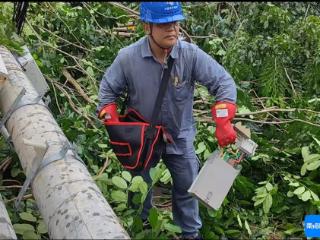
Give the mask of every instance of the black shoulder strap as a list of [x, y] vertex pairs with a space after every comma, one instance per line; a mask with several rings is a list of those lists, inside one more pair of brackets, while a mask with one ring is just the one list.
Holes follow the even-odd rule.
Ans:
[[155, 126], [157, 122], [158, 117], [160, 112], [161, 105], [168, 85], [169, 79], [173, 64], [174, 60], [170, 55], [169, 58], [164, 70], [161, 82], [156, 101], [154, 107], [151, 119], [151, 126]]

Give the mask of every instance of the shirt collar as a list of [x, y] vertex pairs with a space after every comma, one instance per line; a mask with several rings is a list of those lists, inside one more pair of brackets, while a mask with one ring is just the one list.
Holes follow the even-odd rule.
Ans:
[[[148, 36], [145, 36], [143, 40], [141, 50], [142, 56], [143, 58], [147, 57], [151, 57], [153, 56], [152, 52], [150, 48]], [[170, 53], [170, 56], [175, 59], [178, 58], [178, 49], [180, 45], [180, 40], [178, 40], [176, 44], [173, 47]]]

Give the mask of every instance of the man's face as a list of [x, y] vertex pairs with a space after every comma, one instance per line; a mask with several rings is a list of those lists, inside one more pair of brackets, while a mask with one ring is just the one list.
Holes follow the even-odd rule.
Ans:
[[[177, 41], [178, 37], [179, 29], [179, 23], [177, 22], [171, 22], [169, 23], [155, 24], [154, 22], [152, 25], [152, 35], [155, 41], [161, 46], [165, 48], [169, 48], [175, 45]], [[151, 25], [149, 24], [145, 24], [145, 28], [146, 32], [150, 34], [151, 32]]]

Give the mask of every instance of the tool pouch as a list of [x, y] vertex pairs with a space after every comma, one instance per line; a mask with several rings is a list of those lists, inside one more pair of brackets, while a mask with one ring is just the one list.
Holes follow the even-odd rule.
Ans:
[[126, 114], [119, 117], [119, 122], [111, 122], [109, 121], [104, 123], [108, 132], [111, 146], [117, 158], [126, 170], [139, 171], [145, 169], [149, 164], [151, 159], [159, 161], [161, 154], [161, 149], [158, 145], [166, 139], [168, 143], [172, 143], [173, 141], [169, 133], [166, 132], [163, 126], [157, 125], [153, 127], [135, 110], [131, 108], [127, 112]]
[[154, 107], [150, 122], [146, 121], [139, 112], [131, 108], [129, 108], [126, 114], [119, 117], [119, 122], [114, 122], [106, 121], [105, 124], [110, 139], [110, 143], [118, 159], [127, 170], [138, 171], [147, 168], [152, 158], [152, 161], [158, 161], [161, 156], [161, 149], [163, 148], [158, 146], [165, 141], [169, 144], [173, 142], [171, 135], [166, 132], [164, 127], [156, 124], [158, 121], [159, 114], [164, 95], [168, 85], [170, 74], [173, 65], [174, 59], [169, 56], [163, 72], [160, 86]]

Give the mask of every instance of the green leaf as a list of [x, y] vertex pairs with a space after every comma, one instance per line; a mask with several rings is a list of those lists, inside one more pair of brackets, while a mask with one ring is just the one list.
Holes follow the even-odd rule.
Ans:
[[117, 190], [111, 192], [111, 197], [114, 201], [119, 202], [127, 202], [127, 193], [126, 195], [123, 191]]
[[302, 201], [307, 201], [311, 198], [311, 194], [310, 191], [305, 191], [302, 195], [301, 197]]
[[225, 233], [226, 235], [232, 237], [232, 236], [237, 237], [237, 235], [239, 240], [239, 234], [241, 234], [241, 231], [236, 229], [228, 229], [230, 230], [226, 230]]
[[40, 220], [38, 225], [37, 228], [37, 232], [41, 234], [44, 234], [48, 232], [47, 226], [44, 222], [43, 220]]
[[305, 162], [301, 168], [300, 174], [303, 176], [306, 174], [307, 168], [307, 162], [306, 164]]
[[160, 177], [160, 182], [167, 184], [171, 179], [171, 175], [169, 169], [165, 169], [162, 174], [161, 179]]
[[224, 235], [224, 229], [221, 227], [217, 225], [214, 225], [213, 227], [214, 231], [215, 231], [221, 235]]
[[239, 215], [240, 214], [237, 214], [237, 218], [239, 226], [242, 228], [243, 227], [241, 219]]
[[108, 148], [109, 147], [108, 144], [105, 144], [99, 143], [98, 146], [103, 149], [104, 148]]
[[109, 173], [102, 173], [102, 174], [96, 177], [95, 179], [96, 181], [107, 182], [109, 181], [108, 174]]
[[262, 198], [258, 199], [256, 202], [255, 200], [254, 206], [257, 206], [261, 204], [265, 201], [265, 198]]
[[258, 182], [258, 184], [263, 185], [267, 183], [266, 181], [260, 181], [262, 182]]
[[304, 160], [304, 162], [311, 162], [316, 161], [320, 159], [320, 154], [311, 154], [307, 156]]
[[305, 160], [308, 156], [310, 154], [309, 149], [309, 147], [308, 146], [304, 146], [303, 148], [302, 146], [301, 153], [304, 160], [305, 162]]
[[172, 224], [170, 223], [165, 223], [164, 225], [164, 229], [168, 230], [170, 232], [177, 233], [181, 233], [182, 231], [180, 227]]
[[216, 54], [220, 56], [224, 56], [226, 53], [227, 52], [223, 49], [219, 49], [217, 53]]
[[287, 193], [287, 197], [291, 198], [291, 197], [295, 196], [294, 195], [292, 191], [288, 191]]
[[206, 149], [203, 154], [203, 158], [206, 159], [208, 159], [212, 154], [211, 150], [210, 152], [209, 149]]
[[114, 176], [113, 178], [112, 176], [112, 183], [119, 188], [123, 189], [127, 189], [128, 186], [126, 181], [122, 178], [118, 176]]
[[298, 187], [299, 185], [299, 183], [297, 182], [291, 182], [290, 181], [289, 186]]
[[31, 214], [32, 213], [27, 212], [23, 212], [19, 214], [20, 218], [24, 220], [32, 222], [36, 222], [37, 220], [38, 219]]
[[[143, 231], [143, 224], [142, 220], [140, 216], [134, 216], [132, 226], [132, 231], [136, 233], [138, 233], [142, 231]], [[140, 237], [138, 237], [138, 234], [136, 235], [135, 236], [136, 239], [140, 239]]]
[[320, 166], [320, 161], [317, 161], [313, 162], [307, 165], [307, 170], [312, 171], [316, 169]]
[[132, 202], [137, 205], [140, 205], [138, 204], [142, 203], [142, 199], [141, 201], [142, 197], [142, 194], [141, 193], [137, 193], [133, 195]]
[[26, 231], [32, 231], [34, 232], [35, 230], [33, 226], [29, 224], [13, 224], [13, 227], [16, 233], [21, 235]]
[[256, 196], [259, 198], [264, 198], [269, 194], [265, 192], [261, 193], [260, 193]]
[[252, 233], [249, 225], [246, 219], [245, 221], [245, 227], [249, 235], [252, 235]]
[[314, 139], [318, 145], [319, 146], [320, 146], [320, 142], [316, 137], [312, 136], [313, 140]]
[[106, 47], [104, 46], [96, 46], [98, 47], [93, 47], [92, 50], [99, 52]]
[[148, 189], [148, 185], [144, 182], [143, 182], [139, 185], [139, 189], [141, 193], [145, 195], [146, 193], [147, 195]]
[[199, 154], [203, 152], [204, 150], [205, 152], [206, 147], [204, 142], [200, 142], [197, 146], [196, 154]]
[[310, 191], [310, 192], [312, 196], [315, 201], [319, 201], [319, 198], [317, 194], [316, 194], [312, 191]]
[[266, 185], [266, 189], [270, 192], [273, 188], [272, 184], [270, 184], [269, 181]]
[[143, 178], [140, 176], [137, 176], [133, 177], [131, 184], [131, 185], [128, 190], [132, 191], [133, 192], [137, 192], [139, 191], [139, 187], [142, 182], [144, 182]]
[[252, 111], [247, 107], [243, 105], [239, 107], [238, 107], [237, 111], [240, 115], [243, 114], [250, 112]]
[[90, 67], [87, 67], [86, 71], [88, 75], [92, 76], [93, 77], [94, 77], [94, 73], [93, 68], [89, 66]]
[[96, 165], [90, 165], [91, 169], [96, 173], [98, 173], [99, 169], [100, 168]]
[[223, 39], [218, 37], [214, 38], [208, 42], [210, 45], [214, 45], [218, 43], [222, 43], [223, 41]]
[[42, 237], [40, 236], [33, 231], [25, 231], [23, 234], [23, 239], [26, 240], [35, 239], [39, 239]]
[[305, 229], [301, 228], [294, 227], [289, 229], [283, 232], [286, 233], [284, 234], [291, 235], [297, 232], [301, 232]]
[[158, 213], [157, 209], [153, 207], [153, 209], [152, 207], [149, 211], [149, 214], [148, 219], [150, 224], [153, 229], [155, 229], [157, 225], [158, 221]]
[[11, 176], [13, 177], [17, 177], [20, 173], [24, 173], [23, 172], [20, 168], [16, 167], [12, 167], [10, 173], [11, 171]]
[[131, 174], [129, 173], [131, 172], [126, 171], [122, 171], [121, 176], [122, 174], [122, 176], [126, 181], [131, 182], [132, 178]]
[[305, 188], [306, 187], [302, 186], [298, 188], [293, 192], [293, 193], [297, 195], [298, 195], [302, 194], [305, 190]]
[[272, 205], [272, 196], [269, 194], [268, 194], [263, 203], [263, 209], [265, 213], [268, 213], [269, 212]]
[[122, 211], [126, 209], [127, 207], [126, 203], [122, 203], [118, 205], [115, 209], [117, 211]]
[[156, 167], [152, 168], [150, 170], [150, 176], [152, 180], [152, 183], [153, 185], [160, 179], [162, 171], [160, 168]]

